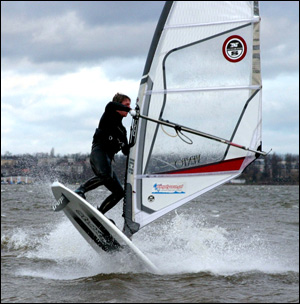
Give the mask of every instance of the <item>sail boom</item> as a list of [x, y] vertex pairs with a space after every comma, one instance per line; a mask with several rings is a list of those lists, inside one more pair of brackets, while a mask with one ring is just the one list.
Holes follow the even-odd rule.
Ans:
[[204, 137], [225, 144], [244, 150], [257, 154], [265, 156], [267, 155], [267, 152], [262, 151], [253, 149], [252, 148], [243, 146], [244, 145], [237, 144], [225, 139], [209, 134], [196, 130], [185, 127], [168, 121], [155, 119], [139, 114], [137, 114], [137, 118], [140, 118], [154, 122], [158, 124], [164, 125], [170, 127], [180, 129], [180, 131], [185, 131], [185, 132]]

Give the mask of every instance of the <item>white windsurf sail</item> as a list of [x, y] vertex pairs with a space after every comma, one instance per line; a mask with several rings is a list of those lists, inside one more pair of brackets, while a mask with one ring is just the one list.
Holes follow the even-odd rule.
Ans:
[[154, 220], [200, 195], [240, 175], [244, 169], [260, 155], [266, 153], [261, 151], [261, 92], [259, 16], [258, 1], [167, 1], [160, 17], [149, 52], [141, 82], [137, 102], [138, 119], [133, 120], [130, 139], [131, 149], [127, 164], [126, 195], [124, 203], [124, 233], [129, 236]]

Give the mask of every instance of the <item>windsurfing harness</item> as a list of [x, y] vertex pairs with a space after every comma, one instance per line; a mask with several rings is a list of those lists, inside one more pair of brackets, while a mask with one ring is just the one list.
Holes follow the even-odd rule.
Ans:
[[95, 132], [93, 138], [92, 149], [99, 148], [103, 149], [108, 155], [112, 159], [116, 153], [122, 150], [123, 154], [128, 155], [129, 151], [129, 147], [127, 139], [127, 133], [125, 128], [122, 123], [123, 117], [116, 111], [124, 111], [129, 112], [130, 108], [120, 103], [116, 102], [109, 102], [106, 107], [105, 111], [100, 120], [98, 127]]

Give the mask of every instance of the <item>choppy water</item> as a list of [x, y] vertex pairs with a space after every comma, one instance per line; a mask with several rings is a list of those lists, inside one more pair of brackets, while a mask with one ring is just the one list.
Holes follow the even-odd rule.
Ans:
[[[1, 185], [1, 303], [14, 302], [54, 302], [58, 303], [101, 302], [115, 303], [120, 302], [155, 302], [159, 303], [174, 302], [251, 302], [278, 303], [299, 302], [299, 186], [224, 186], [201, 197], [143, 229], [133, 237], [133, 241], [162, 271], [161, 276], [146, 272], [126, 254], [121, 252], [111, 255], [104, 253], [100, 255], [93, 250], [72, 225], [62, 212], [54, 213], [51, 208], [53, 198], [49, 184], [40, 185]], [[88, 194], [88, 200], [96, 206], [108, 193], [99, 188]], [[122, 227], [122, 208], [120, 204], [107, 214], [116, 221], [118, 227]]]

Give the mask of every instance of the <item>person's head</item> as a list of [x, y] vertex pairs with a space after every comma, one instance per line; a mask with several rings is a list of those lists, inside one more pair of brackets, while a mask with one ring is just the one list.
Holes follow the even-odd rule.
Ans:
[[[116, 93], [113, 98], [112, 100], [113, 102], [117, 102], [121, 103], [126, 106], [129, 107], [130, 107], [131, 101], [131, 99], [126, 95], [118, 93]], [[122, 115], [120, 116], [126, 117], [128, 113], [129, 112], [123, 111], [117, 111], [117, 112]]]
[[112, 101], [115, 102], [123, 103], [124, 100], [127, 99], [130, 101], [132, 100], [126, 95], [120, 93], [116, 93], [113, 98]]

